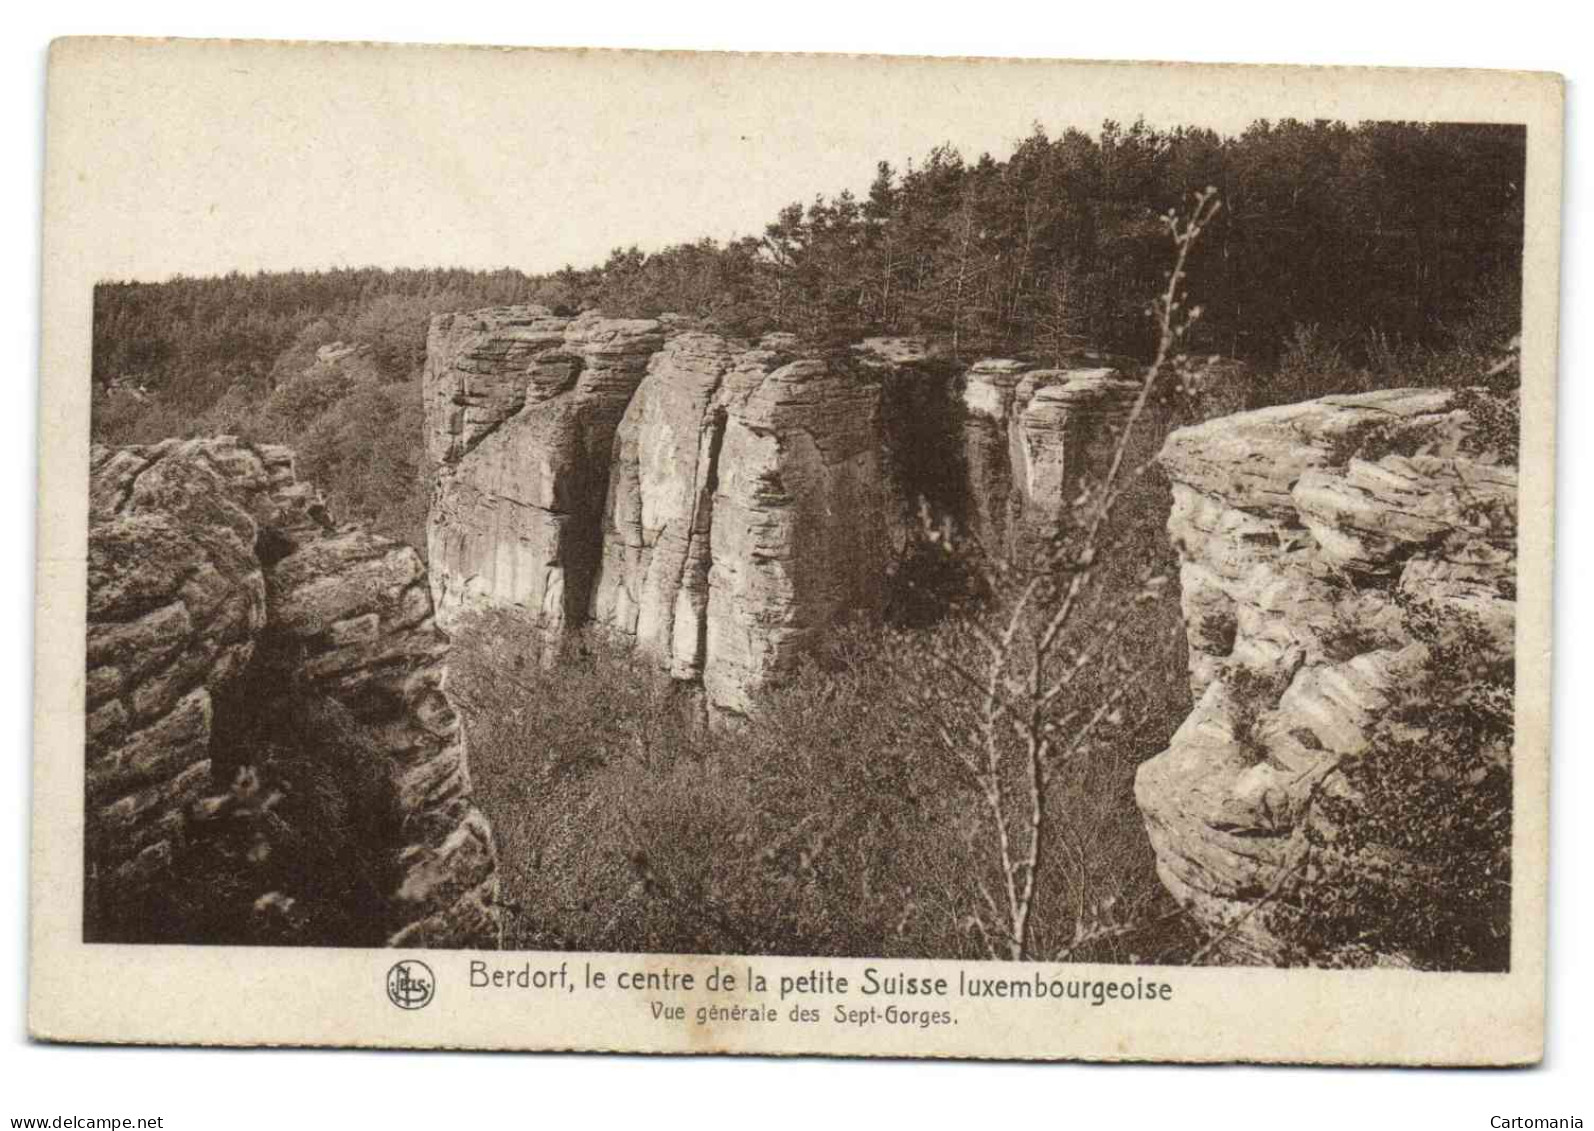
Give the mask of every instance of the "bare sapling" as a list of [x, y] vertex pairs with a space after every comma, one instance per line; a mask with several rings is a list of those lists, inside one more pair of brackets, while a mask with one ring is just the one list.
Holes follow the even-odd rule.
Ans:
[[1156, 349], [1111, 443], [1105, 469], [1085, 477], [1056, 531], [1029, 549], [982, 547], [946, 522], [927, 522], [926, 537], [946, 554], [958, 557], [980, 582], [980, 598], [962, 603], [935, 632], [901, 635], [896, 644], [911, 699], [971, 786], [974, 803], [968, 835], [975, 906], [964, 922], [988, 957], [1016, 960], [1067, 959], [1087, 946], [1146, 926], [1145, 908], [1106, 876], [1120, 847], [1086, 828], [1080, 793], [1064, 787], [1064, 771], [1146, 716], [1151, 698], [1141, 693], [1148, 669], [1167, 660], [1172, 639], [1145, 640], [1147, 619], [1135, 611], [1159, 599], [1170, 578], [1125, 552], [1138, 529], [1113, 520], [1152, 460], [1142, 452], [1149, 413], [1162, 383], [1174, 377], [1188, 389], [1199, 380], [1201, 366], [1186, 356], [1182, 345], [1202, 311], [1188, 303], [1184, 288], [1191, 250], [1221, 207], [1214, 188], [1195, 194], [1187, 212], [1163, 216], [1176, 253], [1164, 287], [1150, 307], [1157, 335]]

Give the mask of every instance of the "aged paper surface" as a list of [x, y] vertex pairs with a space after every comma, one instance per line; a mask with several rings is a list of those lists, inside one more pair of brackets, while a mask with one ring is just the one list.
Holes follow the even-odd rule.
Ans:
[[[1543, 1039], [1553, 473], [1562, 109], [1559, 79], [1530, 74], [68, 39], [51, 52], [46, 194], [30, 1027], [38, 1038], [72, 1041], [1315, 1063], [1518, 1064], [1540, 1059]], [[833, 769], [784, 732], [760, 739], [763, 704], [802, 669], [769, 624], [803, 628], [864, 552], [848, 513], [893, 518], [904, 475], [947, 458], [925, 433], [890, 434], [899, 376], [947, 374], [963, 420], [1002, 419], [1000, 444], [960, 438], [960, 453], [1023, 452], [997, 507], [972, 477], [970, 528], [1018, 547], [1051, 473], [1060, 499], [1150, 457], [1111, 431], [1150, 412], [1136, 361], [1189, 388], [1228, 370], [1178, 360], [1183, 287], [1140, 358], [1101, 337], [1129, 315], [1073, 313], [1060, 267], [1046, 296], [1013, 261], [1031, 245], [971, 253], [995, 222], [971, 191], [939, 213], [935, 280], [894, 264], [853, 302], [745, 316], [759, 348], [725, 331], [731, 315], [635, 310], [481, 301], [433, 312], [420, 390], [430, 475], [426, 547], [329, 518], [300, 452], [152, 416], [177, 368], [168, 353], [101, 372], [97, 284], [344, 267], [516, 267], [542, 277], [621, 248], [756, 233], [771, 211], [736, 212], [737, 197], [812, 200], [870, 174], [825, 165], [826, 141], [900, 161], [944, 139], [1005, 158], [1027, 127], [991, 109], [1032, 104], [1035, 122], [1203, 127], [1232, 138], [1256, 119], [1521, 126], [1520, 171], [1500, 191], [1520, 204], [1520, 345], [1453, 385], [1481, 386], [1510, 369], [1521, 440], [1476, 441], [1495, 409], [1432, 378], [1271, 399], [1243, 424], [1218, 411], [1163, 422], [1162, 442], [1183, 606], [1173, 683], [1193, 687], [1117, 789], [1150, 908], [1142, 921], [1108, 900], [1064, 914], [1085, 883], [1054, 876], [1050, 825], [1072, 817], [1064, 800], [1032, 805], [1023, 758], [1052, 731], [998, 723], [1026, 688], [999, 673], [983, 704], [990, 764], [971, 758], [970, 857], [944, 937], [916, 934], [938, 872], [889, 897], [891, 931], [842, 937], [843, 900], [799, 920], [843, 842], [880, 844], [892, 877], [912, 846], [877, 840], [877, 811], [802, 845], [828, 811], [778, 810], [721, 858], [719, 810], [689, 760], [654, 782], [651, 742], [671, 734], [675, 699], [606, 759], [640, 759], [625, 787], [523, 812], [616, 840], [622, 875], [567, 875], [519, 825], [492, 728], [544, 688], [597, 701], [618, 667], [581, 686], [535, 683], [581, 667], [562, 642], [584, 616], [645, 648], [653, 574], [633, 563], [666, 553], [673, 459], [708, 461], [679, 495], [712, 500], [713, 529], [690, 507], [671, 578], [661, 664], [723, 758], [792, 759], [793, 797]], [[1434, 913], [1495, 899], [1500, 917], [1413, 942], [1414, 903], [1373, 936], [1363, 906], [1327, 923], [1324, 896], [1295, 885], [1348, 841], [1314, 823], [1377, 792], [1352, 766], [1403, 682], [1466, 678], [1454, 657], [1492, 632], [1516, 684], [1505, 749], [1425, 773], [1383, 826], [1397, 903], [1420, 883], [1398, 869], [1478, 801], [1461, 786], [1500, 785], [1510, 811], [1481, 814], [1508, 843], [1447, 858]], [[1412, 331], [1474, 261], [1433, 252], [1471, 237], [1373, 189], [1356, 220], [1372, 275], [1412, 263]], [[386, 756], [380, 801], [340, 784], [338, 830], [302, 822], [315, 760]], [[780, 287], [805, 285], [823, 224], [800, 213], [749, 253]], [[363, 308], [301, 361], [347, 383], [377, 317]], [[268, 369], [273, 412], [297, 384], [238, 340], [210, 347], [241, 398]], [[703, 404], [704, 440], [673, 447], [671, 395], [727, 349]], [[1418, 726], [1421, 704], [1404, 701], [1403, 730], [1377, 732], [1416, 759], [1469, 731]], [[531, 623], [540, 653], [466, 649], [493, 615]], [[139, 421], [91, 452], [91, 400]], [[1023, 344], [993, 328], [1002, 297], [1037, 312]], [[719, 874], [738, 860], [773, 861], [768, 928], [758, 882]], [[158, 336], [160, 305], [103, 333], [113, 345]], [[1197, 198], [1172, 234], [1216, 241], [1224, 230]], [[836, 321], [878, 332], [841, 363], [824, 334]], [[1163, 947], [1106, 946], [1155, 922], [1189, 932]], [[1126, 709], [1108, 686], [1080, 709], [1115, 726]], [[1043, 405], [1089, 466], [1046, 448]], [[908, 335], [886, 292], [899, 285], [921, 305]], [[801, 386], [838, 411], [812, 418], [780, 389]], [[635, 541], [623, 535], [626, 474], [639, 478]], [[541, 476], [553, 502], [528, 508], [515, 483]], [[930, 515], [926, 546], [956, 542], [953, 519]], [[922, 654], [955, 685], [964, 672], [932, 642]], [[1096, 582], [1094, 553], [1049, 563]], [[790, 544], [742, 544], [751, 530], [789, 530]], [[1334, 230], [1297, 232], [1305, 264]], [[1233, 339], [1190, 351], [1242, 356], [1240, 319]], [[1329, 605], [1304, 639], [1295, 610]], [[585, 505], [594, 544], [570, 550]], [[1070, 411], [1108, 436], [1078, 442]], [[259, 874], [233, 917], [231, 883]], [[699, 229], [650, 225], [703, 211]], [[1041, 232], [1022, 201], [1013, 232]], [[907, 700], [875, 708], [939, 717]], [[579, 421], [579, 444], [546, 420]], [[1386, 229], [1418, 234], [1391, 253]], [[576, 730], [540, 736], [583, 749]], [[770, 494], [799, 500], [771, 519]], [[605, 825], [591, 811], [633, 805]], [[1150, 678], [1126, 660], [1123, 685]]]

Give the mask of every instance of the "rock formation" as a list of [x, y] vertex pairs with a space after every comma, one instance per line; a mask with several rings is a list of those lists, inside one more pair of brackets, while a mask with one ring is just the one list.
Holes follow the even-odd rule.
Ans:
[[685, 328], [679, 321], [556, 317], [541, 307], [509, 307], [436, 318], [430, 330], [425, 382], [428, 452], [439, 468], [428, 528], [433, 593], [445, 628], [472, 609], [514, 608], [553, 636], [592, 622], [654, 658], [677, 679], [700, 682], [717, 708], [746, 713], [757, 688], [786, 669], [817, 631], [841, 617], [878, 610], [920, 500], [969, 523], [998, 551], [1009, 548], [1008, 526], [1042, 537], [1054, 531], [1087, 464], [1099, 463], [1139, 385], [1092, 355], [1066, 368], [1040, 369], [1022, 362], [980, 362], [965, 378], [913, 338], [867, 338], [842, 355], [801, 354], [792, 335], [772, 334], [753, 344]]
[[[962, 396], [967, 422], [964, 432], [964, 459], [967, 470], [970, 528], [991, 552], [1024, 551], [1027, 538], [1049, 536], [1073, 501], [1081, 477], [1087, 467], [1104, 467], [1121, 426], [1141, 386], [1130, 366], [1103, 365], [1098, 358], [1082, 358], [1099, 364], [1041, 369], [1020, 361], [996, 359], [980, 361], [966, 375]], [[1137, 462], [1143, 462], [1147, 452], [1136, 450]], [[1157, 430], [1141, 428], [1140, 438]]]
[[591, 607], [593, 621], [628, 639], [683, 680], [701, 679], [705, 665], [713, 525], [720, 458], [732, 405], [739, 405], [782, 359], [778, 351], [742, 349], [713, 334], [687, 333], [676, 337], [650, 361], [649, 370], [620, 423], [614, 443], [601, 534], [603, 560]]
[[428, 422], [427, 451], [440, 468], [429, 515], [428, 542], [433, 592], [440, 622], [447, 628], [464, 610], [508, 606], [525, 610], [554, 630], [584, 620], [601, 550], [594, 536], [602, 512], [613, 434], [654, 352], [664, 344], [661, 324], [651, 320], [612, 320], [592, 315], [557, 319], [542, 307], [508, 307], [433, 319], [423, 383]]
[[[267, 750], [250, 748], [250, 736], [321, 706], [348, 724], [351, 748], [369, 751], [393, 813], [347, 813], [348, 820], [391, 830], [391, 842], [376, 847], [389, 864], [379, 927], [392, 945], [495, 945], [498, 933], [496, 862], [490, 828], [472, 801], [463, 735], [441, 684], [447, 639], [434, 626], [425, 570], [413, 549], [359, 531], [334, 527], [312, 487], [295, 481], [290, 451], [225, 437], [93, 450], [89, 542], [86, 781], [89, 907], [134, 901], [140, 891], [169, 881], [202, 822], [229, 815], [266, 817], [274, 798], [254, 799]], [[294, 893], [261, 891], [257, 912], [291, 905]]]
[[317, 347], [314, 361], [306, 372], [299, 375], [313, 380], [319, 377], [333, 375], [341, 376], [351, 381], [369, 383], [381, 381], [382, 375], [373, 350], [369, 344], [337, 341]]
[[878, 611], [890, 559], [887, 488], [879, 439], [879, 386], [817, 360], [796, 360], [773, 371], [740, 403], [731, 406], [716, 471], [704, 680], [712, 704], [747, 712], [751, 694], [767, 679], [785, 669], [816, 631], [849, 614]]
[[1168, 530], [1179, 553], [1194, 708], [1164, 752], [1141, 766], [1135, 788], [1165, 886], [1241, 960], [1276, 961], [1282, 945], [1256, 910], [1294, 879], [1321, 790], [1346, 799], [1342, 772], [1367, 752], [1390, 708], [1424, 671], [1431, 646], [1417, 622], [1478, 626], [1471, 648], [1508, 659], [1514, 642], [1517, 476], [1510, 451], [1491, 450], [1473, 394], [1443, 390], [1397, 390], [1317, 400], [1226, 417], [1172, 433], [1160, 456], [1174, 489]]
[[843, 614], [877, 606], [887, 567], [887, 491], [879, 443], [879, 382], [793, 352], [790, 335], [770, 335], [755, 345], [690, 330], [665, 337], [659, 322], [556, 318], [540, 308], [519, 307], [437, 318], [431, 329], [426, 377], [429, 453], [442, 464], [428, 530], [434, 592], [445, 625], [472, 609], [515, 607], [552, 634], [590, 621], [630, 641], [680, 679], [701, 681], [716, 707], [745, 712], [750, 691], [789, 663], [811, 632]]

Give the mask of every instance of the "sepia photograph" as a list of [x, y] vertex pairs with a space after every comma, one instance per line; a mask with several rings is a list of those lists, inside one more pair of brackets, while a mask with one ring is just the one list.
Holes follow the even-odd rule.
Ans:
[[112, 942], [491, 945], [530, 949], [1171, 962], [1224, 961], [1506, 970], [1509, 957], [1523, 128], [1457, 123], [1253, 122], [1238, 134], [1133, 121], [1049, 135], [1042, 123], [1007, 152], [964, 155], [951, 145], [876, 166], [866, 192], [815, 186], [747, 236], [699, 239], [542, 274], [452, 268], [308, 270], [98, 283], [94, 297], [84, 938]]
[[[858, 1051], [819, 1029], [830, 1024], [891, 1054], [1347, 1060], [1336, 1039], [1296, 1031], [1291, 1043], [1064, 1047], [1001, 1028], [1015, 1009], [1037, 1033], [1059, 1009], [1154, 1029], [1190, 992], [1226, 995], [1257, 970], [1303, 1000], [1377, 976], [1389, 1004], [1510, 993], [1499, 1037], [1367, 1046], [1374, 1062], [1520, 1063], [1542, 1046], [1548, 645], [1561, 87], [1553, 75], [1289, 71], [953, 60], [521, 51], [89, 39], [54, 46], [46, 210], [46, 402], [66, 414], [43, 480], [67, 555], [41, 567], [39, 607], [64, 610], [41, 684], [34, 915], [74, 962], [160, 964], [222, 978], [227, 958], [353, 971], [390, 1018], [516, 989], [562, 1008], [611, 993], [652, 1037], [573, 1038], [574, 1047], [673, 1048], [697, 1029], [707, 1050]], [[60, 972], [42, 983], [72, 1018], [65, 1039], [343, 1042], [322, 1032], [177, 1014], [153, 1025], [95, 1019]], [[409, 1030], [397, 1043], [542, 1046], [455, 1015], [462, 1037]]]

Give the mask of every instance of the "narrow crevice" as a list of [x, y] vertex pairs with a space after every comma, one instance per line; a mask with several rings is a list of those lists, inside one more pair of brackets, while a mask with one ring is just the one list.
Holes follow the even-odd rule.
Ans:
[[293, 540], [279, 530], [262, 526], [257, 533], [254, 546], [254, 551], [263, 571], [267, 572], [297, 549]]
[[889, 475], [900, 491], [908, 537], [901, 557], [887, 581], [886, 617], [896, 623], [921, 624], [937, 618], [954, 597], [967, 591], [968, 583], [944, 552], [926, 545], [920, 529], [922, 516], [959, 531], [968, 530], [975, 518], [967, 450], [965, 413], [958, 392], [959, 367], [947, 362], [932, 361], [889, 369], [883, 376], [881, 394], [881, 431]]
[[712, 566], [713, 509], [718, 488], [721, 453], [728, 425], [728, 411], [723, 405], [713, 410], [708, 423], [710, 431], [707, 458], [707, 467], [702, 486], [694, 502], [687, 548], [676, 592], [691, 590], [701, 594], [703, 605], [695, 626], [695, 639], [691, 668], [696, 678], [701, 679], [707, 662], [707, 632], [709, 593], [709, 576]]

